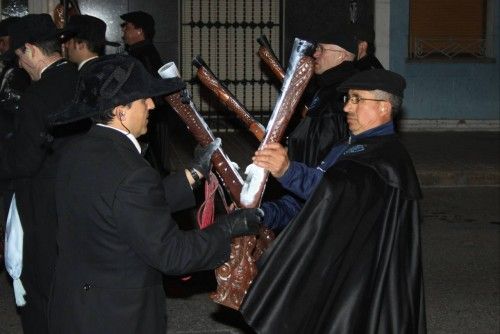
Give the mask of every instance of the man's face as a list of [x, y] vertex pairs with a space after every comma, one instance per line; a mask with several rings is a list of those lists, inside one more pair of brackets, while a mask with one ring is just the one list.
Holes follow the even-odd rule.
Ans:
[[30, 75], [31, 80], [36, 81], [40, 79], [39, 70], [38, 66], [36, 66], [39, 61], [37, 59], [34, 55], [35, 50], [32, 46], [25, 44], [25, 46], [15, 50], [15, 53], [18, 58], [18, 62], [19, 66], [25, 70]]
[[136, 100], [132, 103], [129, 109], [126, 114], [127, 126], [131, 133], [136, 138], [146, 133], [148, 121], [149, 111], [155, 107], [153, 100], [151, 98], [142, 99]]
[[74, 39], [75, 38], [71, 38], [63, 44], [66, 50], [66, 55], [68, 59], [69, 60], [74, 63], [79, 63], [78, 57], [78, 53], [77, 44]]
[[[346, 114], [348, 126], [350, 131], [353, 135], [357, 135], [368, 130], [386, 123], [391, 120], [390, 113], [391, 104], [387, 101], [379, 101], [371, 91], [350, 89], [348, 93], [348, 100], [344, 107]], [[359, 98], [357, 103], [352, 102], [354, 101]]]
[[10, 37], [8, 36], [1, 36], [0, 39], [0, 54], [3, 54], [9, 50], [10, 46]]
[[315, 74], [319, 75], [328, 70], [339, 65], [344, 59], [344, 50], [338, 46], [333, 44], [327, 44], [319, 43], [313, 55], [315, 60], [314, 64], [314, 68]]
[[133, 24], [129, 22], [125, 22], [122, 26], [122, 38], [125, 44], [128, 45], [132, 45], [143, 40], [144, 40], [142, 28], [136, 28]]

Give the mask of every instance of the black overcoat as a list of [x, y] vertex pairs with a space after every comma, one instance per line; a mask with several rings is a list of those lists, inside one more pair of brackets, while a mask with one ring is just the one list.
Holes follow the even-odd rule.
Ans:
[[16, 116], [16, 123], [12, 138], [1, 147], [0, 162], [0, 178], [13, 180], [19, 214], [24, 232], [22, 281], [26, 290], [27, 305], [21, 309], [24, 330], [28, 333], [46, 333], [47, 305], [57, 252], [55, 235], [57, 226], [54, 192], [56, 166], [60, 150], [68, 140], [64, 135], [52, 132], [47, 121], [47, 116], [56, 112], [68, 104], [73, 99], [77, 78], [76, 66], [64, 60], [58, 60], [42, 73], [40, 80], [34, 82], [26, 89], [20, 101], [20, 109]]
[[195, 204], [193, 194], [184, 174], [180, 177], [172, 175], [162, 181], [159, 174], [146, 162], [129, 139], [119, 131], [95, 125], [88, 133], [74, 142], [62, 157], [57, 176], [56, 196], [59, 221], [58, 245], [59, 251], [50, 309], [50, 323], [51, 333], [86, 333], [90, 334], [133, 333], [164, 334], [166, 330], [166, 312], [165, 295], [162, 284], [162, 273], [174, 275], [215, 268], [228, 259], [230, 250], [230, 240], [229, 233], [216, 224], [204, 230], [180, 231], [169, 213]]
[[380, 334], [425, 333], [426, 328], [422, 274], [418, 201], [420, 190], [411, 160], [395, 135], [362, 139], [347, 150], [345, 155], [326, 172], [318, 187], [301, 212], [283, 231], [264, 255], [259, 264], [259, 272], [244, 301], [241, 310], [248, 323], [259, 333], [299, 333], [336, 334], [359, 333]]

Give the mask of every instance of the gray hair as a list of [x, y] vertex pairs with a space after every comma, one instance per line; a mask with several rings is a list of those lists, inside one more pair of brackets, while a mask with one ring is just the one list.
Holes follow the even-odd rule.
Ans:
[[393, 119], [396, 117], [400, 110], [402, 105], [402, 98], [396, 95], [386, 92], [382, 90], [374, 90], [371, 92], [375, 95], [375, 99], [386, 100], [391, 104], [391, 118]]

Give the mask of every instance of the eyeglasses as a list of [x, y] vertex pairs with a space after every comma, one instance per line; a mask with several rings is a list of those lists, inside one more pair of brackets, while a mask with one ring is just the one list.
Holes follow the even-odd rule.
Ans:
[[346, 104], [350, 102], [353, 104], [357, 104], [361, 101], [385, 101], [387, 100], [377, 99], [363, 98], [355, 95], [353, 96], [344, 96], [343, 98], [344, 104]]
[[341, 50], [325, 48], [320, 44], [318, 44], [316, 48], [316, 52], [317, 52], [321, 54], [322, 54], [326, 51], [339, 52], [344, 52]]

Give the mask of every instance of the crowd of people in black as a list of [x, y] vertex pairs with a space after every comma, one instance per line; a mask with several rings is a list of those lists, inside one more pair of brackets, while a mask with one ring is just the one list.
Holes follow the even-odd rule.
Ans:
[[49, 14], [34, 14], [0, 21], [0, 50], [3, 66], [0, 73], [0, 147], [1, 225], [8, 221], [10, 239], [11, 246], [20, 239], [19, 254], [6, 260], [18, 273], [12, 276], [24, 333], [166, 333], [166, 309], [162, 275], [181, 275], [215, 268], [229, 260], [232, 237], [257, 234], [263, 225], [279, 234], [258, 262], [259, 272], [239, 309], [248, 323], [258, 333], [426, 333], [423, 291], [418, 204], [421, 192], [412, 161], [396, 135], [393, 122], [402, 105], [406, 81], [399, 74], [384, 69], [373, 53], [374, 32], [364, 27], [324, 28], [320, 34], [306, 37], [315, 43], [314, 74], [305, 97], [308, 110], [283, 144], [272, 143], [255, 152], [253, 163], [268, 170], [284, 189], [282, 198], [262, 203], [260, 208], [242, 208], [217, 216], [209, 229], [180, 230], [171, 214], [196, 205], [193, 190], [209, 175], [211, 154], [221, 145], [218, 140], [196, 151], [192, 164], [179, 173], [170, 173], [167, 114], [172, 112], [161, 96], [183, 92], [186, 84], [179, 78], [161, 79], [156, 71], [164, 64], [154, 44], [155, 22], [151, 15], [140, 10], [120, 15], [126, 53], [105, 55], [105, 45], [118, 45], [106, 39], [106, 23], [94, 15], [71, 15], [64, 29], [57, 29]]

